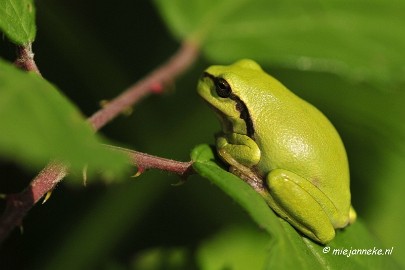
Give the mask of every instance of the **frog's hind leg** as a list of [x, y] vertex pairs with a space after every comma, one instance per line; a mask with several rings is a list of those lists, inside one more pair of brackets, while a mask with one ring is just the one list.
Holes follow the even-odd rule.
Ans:
[[326, 211], [314, 197], [314, 193], [320, 192], [316, 196], [323, 196], [326, 198], [319, 198], [323, 201], [326, 200], [325, 204], [332, 204], [324, 194], [319, 191], [319, 189], [305, 179], [295, 174], [285, 170], [279, 169], [275, 169], [268, 174], [267, 179], [267, 183], [270, 195], [266, 198], [268, 203], [277, 214], [286, 220], [297, 229], [312, 239], [323, 244], [327, 243], [333, 239], [335, 235], [335, 230]]

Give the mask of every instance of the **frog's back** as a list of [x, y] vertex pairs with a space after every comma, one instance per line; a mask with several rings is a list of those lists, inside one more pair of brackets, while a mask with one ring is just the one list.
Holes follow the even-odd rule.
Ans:
[[338, 209], [344, 209], [344, 216], [348, 213], [350, 207], [349, 168], [345, 149], [340, 137], [336, 130], [327, 118], [315, 107], [300, 98], [276, 81], [280, 85], [276, 85], [278, 91], [271, 91], [271, 98], [266, 98], [267, 104], [260, 110], [256, 110], [259, 115], [252, 115], [253, 119], [264, 119], [262, 124], [268, 127], [256, 131], [254, 137], [262, 146], [262, 159], [258, 165], [261, 171], [270, 171], [276, 168], [288, 170], [310, 181], [329, 197]]

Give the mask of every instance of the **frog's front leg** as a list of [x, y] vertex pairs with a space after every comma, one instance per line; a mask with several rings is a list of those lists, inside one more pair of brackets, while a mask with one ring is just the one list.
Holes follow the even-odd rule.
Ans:
[[224, 135], [217, 138], [217, 149], [219, 154], [224, 161], [231, 165], [240, 164], [246, 167], [251, 167], [257, 164], [260, 160], [260, 150], [256, 142], [249, 137], [248, 136], [236, 133], [232, 133], [230, 134]]
[[252, 167], [258, 164], [261, 156], [261, 152], [256, 142], [249, 137], [248, 136], [236, 133], [233, 133], [219, 136], [216, 143], [217, 149], [219, 155], [226, 163], [230, 165], [230, 171], [240, 177], [246, 181], [253, 186], [253, 182], [262, 187], [262, 180], [256, 175], [252, 171]]
[[267, 179], [267, 183], [270, 196], [265, 196], [269, 204], [275, 212], [299, 230], [316, 241], [326, 244], [333, 239], [335, 235], [335, 230], [330, 217], [337, 215], [334, 205], [318, 188], [308, 181], [300, 176], [289, 171], [281, 169], [275, 169], [268, 174]]

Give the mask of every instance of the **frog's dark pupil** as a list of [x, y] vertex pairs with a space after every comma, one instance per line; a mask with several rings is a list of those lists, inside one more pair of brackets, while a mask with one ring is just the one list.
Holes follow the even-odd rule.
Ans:
[[226, 98], [230, 97], [231, 93], [231, 88], [227, 81], [221, 78], [217, 78], [215, 81], [216, 91], [219, 97]]

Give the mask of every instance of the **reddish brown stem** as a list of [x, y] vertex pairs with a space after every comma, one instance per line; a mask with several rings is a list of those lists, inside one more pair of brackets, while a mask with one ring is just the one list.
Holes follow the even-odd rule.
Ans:
[[66, 168], [61, 164], [55, 163], [51, 163], [46, 167], [35, 177], [27, 188], [20, 193], [6, 195], [7, 203], [6, 208], [1, 218], [0, 229], [0, 241], [4, 240], [13, 228], [22, 224], [22, 220], [27, 213], [32, 207], [36, 203], [48, 192], [53, 190], [57, 183], [66, 176]]
[[[100, 129], [114, 118], [148, 94], [156, 89], [156, 85], [162, 86], [171, 81], [189, 68], [198, 56], [198, 48], [194, 43], [185, 42], [174, 56], [164, 64], [138, 82], [127, 89], [101, 109], [92, 115], [88, 120], [95, 130]], [[7, 195], [7, 201], [6, 208], [0, 220], [0, 242], [2, 242], [13, 228], [20, 225], [25, 215], [46, 193], [53, 190], [56, 186], [67, 174], [67, 167], [61, 164], [53, 163], [49, 163], [32, 181], [28, 187], [18, 194]], [[25, 70], [40, 73], [33, 59], [33, 54], [31, 49], [31, 45], [23, 47], [18, 49], [19, 55], [15, 64]], [[150, 155], [145, 155], [139, 158], [138, 162], [142, 162], [141, 159], [150, 159]], [[173, 167], [167, 166], [166, 169], [176, 172], [177, 165]]]
[[141, 172], [148, 169], [157, 169], [170, 172], [175, 173], [184, 178], [187, 178], [190, 174], [194, 173], [192, 166], [192, 161], [186, 162], [182, 162], [170, 159], [163, 158], [140, 152], [128, 149], [112, 146], [106, 146], [112, 149], [123, 152], [129, 156], [133, 164], [138, 167], [138, 171]]
[[195, 60], [198, 54], [198, 47], [193, 43], [185, 42], [180, 49], [168, 62], [157, 69], [144, 78], [133, 85], [116, 98], [110, 102], [102, 109], [92, 115], [88, 120], [97, 131], [100, 128], [138, 101], [147, 94], [151, 92], [155, 92], [156, 85], [163, 86], [174, 79], [173, 78], [184, 72]]
[[29, 44], [25, 46], [18, 46], [17, 48], [17, 52], [18, 56], [14, 64], [18, 67], [24, 70], [28, 71], [32, 71], [40, 75], [42, 75], [41, 74], [34, 60], [34, 54], [32, 50], [32, 46], [33, 45]]

